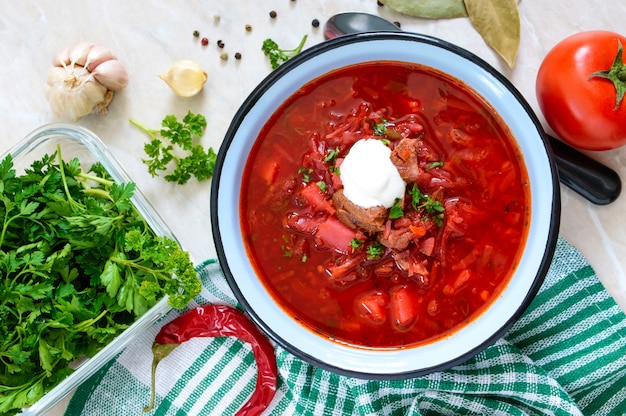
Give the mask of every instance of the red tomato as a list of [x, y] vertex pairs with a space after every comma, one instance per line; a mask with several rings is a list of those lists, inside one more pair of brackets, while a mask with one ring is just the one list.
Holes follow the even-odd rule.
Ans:
[[622, 100], [616, 108], [618, 94], [616, 86], [610, 79], [591, 75], [599, 71], [608, 71], [614, 64], [621, 68], [621, 75], [616, 73], [617, 83], [626, 89], [626, 67], [618, 50], [621, 45], [626, 48], [626, 37], [607, 31], [587, 31], [570, 36], [559, 43], [548, 52], [539, 69], [536, 82], [536, 91], [539, 105], [549, 125], [562, 140], [575, 147], [590, 150], [606, 150], [615, 148], [626, 144], [626, 100]]

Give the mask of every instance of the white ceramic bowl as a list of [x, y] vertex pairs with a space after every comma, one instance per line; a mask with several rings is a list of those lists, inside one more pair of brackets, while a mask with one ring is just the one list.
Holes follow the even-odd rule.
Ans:
[[[273, 71], [251, 94], [236, 114], [219, 152], [214, 174], [211, 202], [211, 219], [219, 259], [231, 287], [242, 306], [251, 317], [272, 339], [292, 353], [313, 365], [346, 375], [374, 379], [395, 379], [411, 377], [445, 369], [466, 360], [502, 336], [524, 311], [538, 290], [551, 262], [558, 233], [560, 212], [560, 193], [556, 168], [542, 129], [532, 110], [520, 94], [505, 77], [479, 58], [460, 48], [435, 38], [415, 34], [382, 32], [344, 36], [312, 47]], [[530, 182], [531, 218], [527, 241], [520, 261], [503, 293], [478, 318], [451, 335], [431, 343], [411, 348], [391, 350], [355, 348], [331, 341], [314, 333], [291, 318], [274, 300], [257, 276], [246, 254], [239, 217], [242, 176], [250, 150], [262, 127], [280, 105], [304, 84], [332, 70], [357, 63], [379, 60], [413, 62], [437, 69], [458, 79], [476, 91], [494, 107], [511, 131], [522, 151]]]

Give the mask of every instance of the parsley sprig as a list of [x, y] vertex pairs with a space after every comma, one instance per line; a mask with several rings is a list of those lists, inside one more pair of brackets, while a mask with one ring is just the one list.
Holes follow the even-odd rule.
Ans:
[[442, 226], [445, 213], [445, 208], [442, 203], [433, 199], [428, 195], [422, 193], [415, 183], [409, 191], [411, 197], [411, 203], [414, 209], [417, 210], [424, 209], [428, 215], [438, 226]]
[[389, 139], [397, 140], [401, 140], [403, 137], [396, 129], [390, 128], [391, 124], [385, 119], [381, 119], [379, 123], [373, 122], [370, 124], [372, 131], [373, 135], [381, 137], [381, 140], [385, 143], [389, 143]]
[[78, 159], [63, 161], [60, 147], [56, 152], [32, 163], [21, 176], [17, 174], [10, 154], [0, 162], [0, 307], [0, 414], [13, 414], [35, 402], [70, 373], [68, 363], [80, 357], [93, 355], [166, 294], [172, 307], [182, 308], [200, 291], [201, 285], [188, 255], [172, 239], [156, 235], [133, 205], [131, 199], [135, 190], [135, 183], [114, 183], [100, 162], [84, 172]]
[[[167, 171], [173, 163], [174, 169], [163, 177], [166, 181], [184, 184], [193, 176], [199, 181], [210, 178], [213, 174], [216, 158], [216, 154], [212, 147], [205, 150], [201, 144], [194, 144], [203, 134], [207, 126], [207, 122], [204, 116], [189, 111], [180, 122], [174, 115], [167, 115], [163, 120], [159, 130], [149, 128], [136, 121], [131, 119], [131, 123], [147, 133], [151, 140], [143, 146], [148, 159], [142, 160], [148, 167], [148, 171], [152, 177], [158, 176], [160, 172]], [[181, 151], [186, 156], [177, 156]]]
[[307, 35], [304, 35], [302, 39], [297, 47], [293, 49], [281, 49], [279, 45], [275, 41], [270, 38], [266, 39], [262, 45], [262, 51], [269, 59], [272, 69], [275, 69], [283, 63], [289, 59], [295, 56], [302, 51], [304, 45], [307, 39]]
[[374, 260], [378, 259], [384, 254], [385, 250], [385, 248], [380, 242], [376, 241], [369, 245], [368, 245], [366, 249], [367, 257], [370, 260]]
[[401, 218], [404, 214], [403, 208], [402, 205], [402, 199], [398, 198], [394, 201], [394, 203], [390, 209], [388, 215], [389, 219], [394, 219]]
[[[368, 260], [375, 260], [379, 259], [385, 253], [385, 248], [379, 241], [375, 241], [365, 246], [365, 251]], [[354, 238], [350, 242], [351, 249], [352, 253], [363, 248], [366, 241], [361, 239]]]

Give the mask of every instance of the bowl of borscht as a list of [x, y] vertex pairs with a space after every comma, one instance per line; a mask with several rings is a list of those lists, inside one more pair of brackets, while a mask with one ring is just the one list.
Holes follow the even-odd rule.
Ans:
[[211, 192], [211, 222], [219, 260], [229, 284], [242, 308], [274, 342], [312, 365], [340, 374], [367, 379], [402, 379], [442, 370], [463, 362], [500, 338], [526, 309], [542, 283], [554, 253], [559, 228], [560, 194], [556, 167], [540, 123], [523, 97], [503, 75], [472, 53], [442, 40], [420, 34], [380, 32], [342, 36], [309, 48], [276, 69], [257, 86], [236, 113], [218, 153]]

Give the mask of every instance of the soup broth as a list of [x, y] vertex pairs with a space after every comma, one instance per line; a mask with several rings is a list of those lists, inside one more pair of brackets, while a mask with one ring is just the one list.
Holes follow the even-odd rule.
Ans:
[[[307, 84], [286, 100], [267, 122], [255, 142], [245, 168], [241, 196], [241, 225], [248, 254], [261, 281], [284, 311], [311, 330], [336, 341], [364, 348], [405, 348], [428, 342], [457, 330], [480, 314], [502, 291], [516, 267], [525, 243], [530, 213], [528, 178], [520, 151], [508, 128], [490, 105], [460, 81], [427, 67], [405, 63], [387, 61], [358, 64], [333, 71]], [[406, 184], [405, 194], [390, 206], [361, 207], [344, 196], [340, 165], [353, 146], [362, 139], [379, 140], [391, 150], [391, 159]]]

